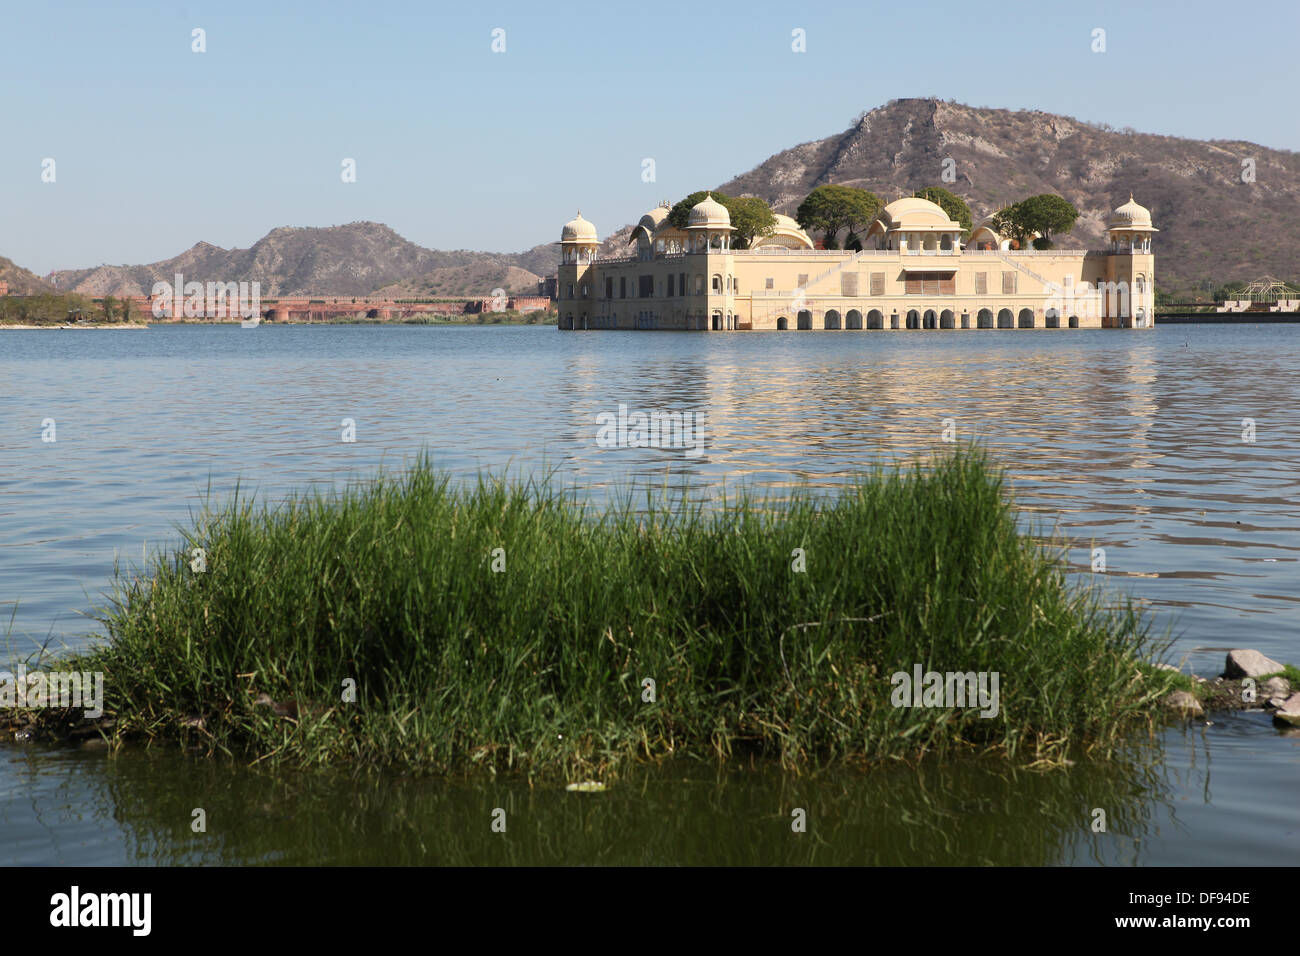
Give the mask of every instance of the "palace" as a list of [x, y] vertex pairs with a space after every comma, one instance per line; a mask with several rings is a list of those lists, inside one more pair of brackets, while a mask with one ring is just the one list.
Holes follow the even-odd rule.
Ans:
[[902, 198], [886, 205], [867, 231], [863, 251], [819, 250], [792, 218], [777, 214], [775, 228], [745, 249], [733, 248], [729, 212], [709, 195], [691, 209], [685, 229], [672, 227], [665, 204], [643, 215], [629, 238], [636, 254], [616, 257], [600, 256], [596, 227], [580, 215], [562, 227], [556, 292], [560, 329], [775, 330], [1007, 329], [1153, 327], [1154, 258], [1150, 247], [1154, 229], [1149, 210], [1129, 198], [1108, 220], [1108, 250], [1017, 250], [986, 221], [963, 239], [963, 229], [938, 205], [922, 198]]

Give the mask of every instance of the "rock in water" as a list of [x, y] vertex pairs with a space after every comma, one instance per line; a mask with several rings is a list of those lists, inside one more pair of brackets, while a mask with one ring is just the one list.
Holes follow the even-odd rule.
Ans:
[[1283, 702], [1279, 708], [1274, 712], [1273, 717], [1275, 723], [1284, 726], [1300, 727], [1300, 693], [1296, 693]]
[[1164, 699], [1164, 706], [1180, 711], [1185, 716], [1192, 717], [1201, 715], [1203, 711], [1202, 706], [1195, 696], [1186, 691], [1175, 691]]
[[1257, 651], [1249, 649], [1233, 649], [1227, 654], [1223, 676], [1227, 678], [1259, 677], [1268, 674], [1277, 673], [1283, 669], [1283, 665], [1266, 657]]
[[1279, 697], [1285, 698], [1291, 695], [1291, 687], [1289, 681], [1281, 677], [1272, 677], [1263, 686], [1263, 692], [1261, 696], [1267, 698]]

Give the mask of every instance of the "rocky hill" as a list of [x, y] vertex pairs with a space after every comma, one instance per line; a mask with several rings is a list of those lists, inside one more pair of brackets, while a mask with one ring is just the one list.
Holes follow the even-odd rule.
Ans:
[[[844, 132], [788, 149], [716, 188], [737, 195], [757, 195], [790, 215], [812, 187], [833, 183], [869, 188], [887, 201], [929, 185], [943, 185], [967, 199], [977, 220], [1008, 203], [1036, 193], [1060, 192], [1082, 212], [1072, 233], [1057, 238], [1061, 247], [1097, 247], [1103, 244], [1106, 216], [1132, 194], [1151, 210], [1158, 229], [1157, 272], [1159, 285], [1177, 297], [1269, 273], [1294, 281], [1300, 273], [1295, 250], [1300, 247], [1300, 154], [1237, 141], [1200, 141], [1117, 130], [1045, 112], [977, 108], [934, 99], [897, 100], [863, 114]], [[263, 294], [359, 295], [381, 290], [397, 294], [455, 296], [484, 294], [499, 286], [513, 292], [531, 291], [537, 275], [553, 274], [558, 254], [551, 240], [519, 254], [429, 250], [407, 241], [384, 225], [363, 221], [333, 228], [277, 228], [248, 249], [225, 250], [202, 242], [176, 258], [143, 266], [104, 267], [51, 274], [57, 288], [92, 294], [146, 294], [154, 282], [182, 271], [188, 278], [261, 281]], [[625, 252], [630, 225], [606, 234], [605, 250]], [[1253, 181], [1243, 182], [1243, 160], [1254, 160]], [[631, 223], [643, 210], [628, 210]], [[956, 178], [946, 183], [945, 168]]]
[[[1117, 130], [1045, 112], [975, 108], [936, 99], [899, 100], [864, 114], [845, 132], [781, 152], [749, 171], [718, 187], [727, 193], [760, 196], [788, 215], [814, 186], [831, 183], [869, 188], [887, 201], [929, 185], [942, 185], [966, 199], [977, 219], [1027, 195], [1055, 191], [1071, 201], [1082, 213], [1074, 229], [1057, 244], [1063, 247], [1101, 247], [1108, 213], [1132, 195], [1151, 211], [1158, 229], [1157, 274], [1159, 285], [1172, 291], [1211, 288], [1228, 279], [1251, 279], [1267, 272], [1294, 279], [1300, 272], [1300, 154], [1238, 141], [1200, 141]], [[1242, 182], [1243, 160], [1254, 159], [1254, 182]], [[941, 180], [946, 159], [953, 160], [954, 183]]]
[[[382, 223], [360, 222], [340, 226], [317, 228], [279, 227], [247, 249], [226, 249], [203, 242], [171, 259], [140, 266], [102, 266], [97, 268], [54, 272], [48, 279], [60, 289], [95, 295], [147, 295], [156, 281], [170, 281], [178, 271], [189, 281], [259, 281], [262, 296], [293, 295], [361, 295], [408, 280], [415, 280], [439, 270], [473, 267], [490, 271], [495, 266], [502, 275], [514, 262], [514, 256], [461, 250], [449, 251], [429, 250], [408, 241]], [[470, 295], [485, 291], [474, 285], [443, 281], [442, 295]]]
[[[761, 196], [781, 212], [792, 215], [802, 198], [818, 185], [837, 184], [867, 188], [889, 201], [930, 185], [941, 185], [967, 199], [976, 221], [1005, 205], [1036, 193], [1055, 192], [1067, 197], [1082, 213], [1072, 232], [1057, 238], [1060, 248], [1103, 248], [1108, 213], [1132, 195], [1151, 211], [1159, 232], [1157, 244], [1157, 284], [1176, 297], [1208, 292], [1229, 280], [1249, 280], [1267, 273], [1295, 282], [1300, 274], [1300, 154], [1240, 141], [1201, 141], [1118, 130], [1046, 112], [977, 108], [935, 99], [898, 100], [863, 114], [846, 131], [780, 152], [753, 169], [721, 184], [698, 184], [731, 194]], [[630, 227], [624, 226], [605, 240], [606, 251], [625, 250]], [[540, 270], [539, 257], [555, 258], [554, 247], [542, 245], [523, 254]], [[1254, 159], [1254, 182], [1242, 182], [1243, 160]], [[943, 176], [947, 159], [956, 180], [946, 183]]]
[[536, 295], [539, 277], [536, 273], [492, 259], [485, 259], [463, 265], [442, 267], [420, 276], [403, 280], [375, 290], [375, 294], [397, 298], [430, 297], [434, 298], [479, 295], [486, 295], [499, 287], [509, 294]]
[[56, 292], [55, 288], [28, 270], [17, 265], [7, 258], [0, 257], [0, 279], [8, 284], [8, 288], [11, 293], [27, 295]]

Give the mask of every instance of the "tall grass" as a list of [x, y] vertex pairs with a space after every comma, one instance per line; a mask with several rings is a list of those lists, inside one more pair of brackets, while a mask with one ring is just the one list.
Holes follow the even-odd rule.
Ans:
[[[1063, 562], [1019, 533], [1002, 478], [979, 450], [966, 450], [920, 468], [872, 473], [830, 499], [804, 490], [774, 498], [746, 496], [712, 511], [625, 497], [603, 510], [582, 506], [548, 483], [485, 479], [461, 489], [423, 460], [407, 472], [330, 494], [300, 495], [273, 509], [239, 496], [198, 518], [182, 547], [134, 577], [121, 573], [104, 620], [109, 639], [78, 666], [102, 671], [116, 733], [167, 739], [299, 765], [365, 763], [428, 769], [515, 768], [535, 773], [602, 773], [630, 758], [758, 752], [793, 767], [820, 760], [872, 761], [960, 751], [994, 751], [1020, 762], [1058, 760], [1071, 746], [1107, 750], [1146, 716], [1170, 679], [1140, 662], [1149, 654], [1147, 626], [1134, 608], [1104, 606], [1095, 594], [1067, 587]], [[889, 675], [920, 663], [925, 671], [998, 671], [1001, 712], [993, 719], [967, 709], [893, 707]], [[191, 548], [206, 549], [207, 571], [191, 571]], [[504, 549], [505, 571], [492, 570], [496, 548]], [[356, 681], [356, 702], [344, 701], [347, 679]], [[645, 678], [655, 681], [655, 701], [646, 701]], [[805, 555], [806, 571], [796, 571], [795, 548]]]

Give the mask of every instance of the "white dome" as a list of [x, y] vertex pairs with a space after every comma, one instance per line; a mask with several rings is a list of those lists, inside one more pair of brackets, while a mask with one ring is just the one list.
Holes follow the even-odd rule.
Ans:
[[725, 206], [712, 198], [710, 194], [706, 194], [705, 199], [693, 206], [689, 215], [688, 228], [731, 229], [729, 214]]
[[1152, 229], [1152, 222], [1150, 211], [1145, 207], [1135, 202], [1130, 193], [1130, 200], [1113, 211], [1108, 223], [1108, 229]]
[[584, 219], [579, 211], [578, 215], [572, 220], [565, 224], [562, 229], [561, 242], [597, 242], [597, 231], [595, 225]]

